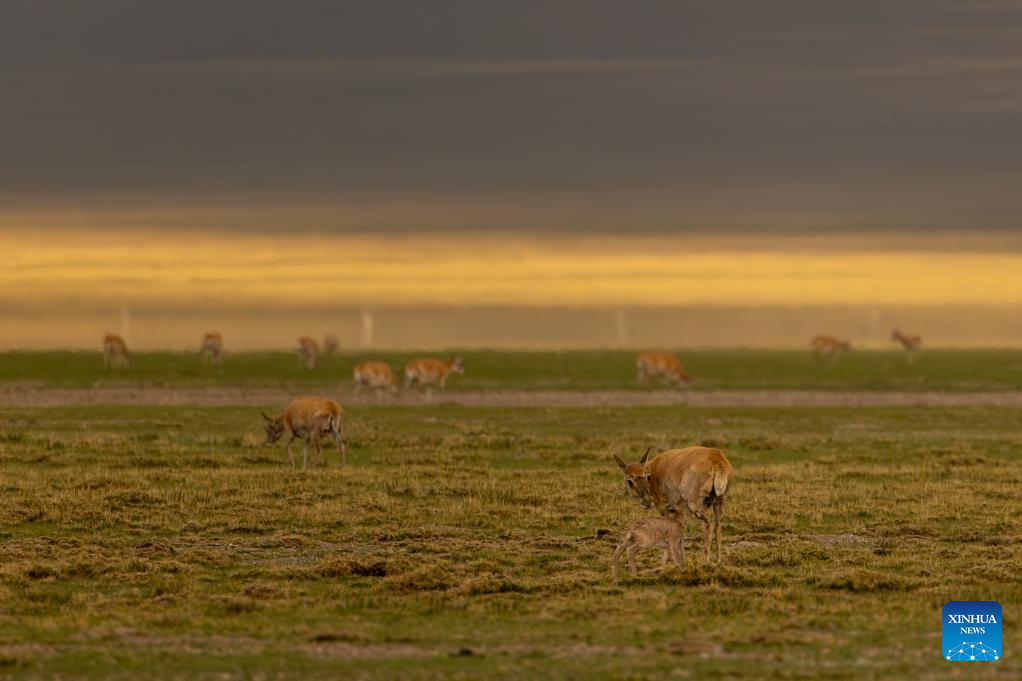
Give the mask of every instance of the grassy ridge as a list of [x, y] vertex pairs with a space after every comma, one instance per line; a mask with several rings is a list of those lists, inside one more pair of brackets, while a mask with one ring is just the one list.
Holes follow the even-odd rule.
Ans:
[[[961, 351], [935, 350], [924, 353], [915, 364], [909, 364], [901, 352], [854, 352], [835, 363], [814, 361], [808, 352], [740, 350], [684, 350], [679, 353], [697, 382], [696, 389], [938, 390], [1022, 390], [1022, 351]], [[136, 353], [131, 370], [105, 372], [99, 353], [73, 352], [0, 352], [0, 383], [16, 382], [77, 387], [126, 384], [174, 387], [284, 385], [326, 386], [351, 381], [351, 368], [364, 358], [386, 358], [397, 371], [416, 353], [341, 354], [324, 358], [316, 371], [299, 371], [293, 353], [248, 353], [228, 354], [221, 373], [203, 366], [196, 354], [172, 353]], [[467, 375], [453, 377], [449, 389], [562, 389], [566, 390], [641, 389], [635, 382], [634, 351], [596, 351], [536, 352], [464, 351]]]
[[[626, 678], [946, 678], [949, 669], [939, 656], [939, 610], [947, 599], [997, 599], [1004, 605], [1006, 621], [1017, 622], [1022, 593], [1022, 524], [1017, 503], [1022, 474], [1022, 412], [1008, 409], [508, 409], [437, 406], [356, 409], [349, 416], [351, 468], [340, 470], [334, 452], [328, 468], [292, 473], [281, 449], [263, 449], [255, 410], [238, 408], [88, 407], [5, 410], [0, 417], [0, 464], [4, 473], [0, 511], [0, 678], [276, 678], [281, 675], [309, 678]], [[714, 568], [703, 563], [695, 525], [686, 569], [660, 570], [648, 556], [640, 578], [610, 582], [607, 565], [623, 524], [645, 512], [625, 497], [610, 455], [693, 441], [724, 446], [738, 471], [725, 524], [726, 564]], [[1015, 678], [1022, 672], [1018, 654], [968, 669], [969, 678]], [[1005, 649], [1022, 649], [1022, 629], [1005, 626]]]

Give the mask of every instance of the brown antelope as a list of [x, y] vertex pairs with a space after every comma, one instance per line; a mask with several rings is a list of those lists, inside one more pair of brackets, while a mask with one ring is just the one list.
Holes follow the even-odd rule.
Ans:
[[[709, 561], [711, 536], [716, 536], [716, 560], [720, 562], [721, 548], [721, 536], [720, 519], [723, 513], [724, 501], [733, 469], [723, 453], [716, 449], [699, 446], [664, 451], [647, 463], [649, 449], [638, 462], [628, 464], [615, 454], [614, 458], [624, 475], [627, 494], [638, 501], [646, 508], [655, 508], [665, 517], [677, 518], [682, 527], [687, 527], [689, 512], [703, 524], [705, 536], [704, 554]], [[682, 561], [684, 559], [684, 539], [680, 544]], [[714, 529], [711, 533], [711, 510]]]
[[127, 368], [129, 365], [129, 354], [126, 343], [119, 335], [113, 334], [105, 334], [103, 342], [104, 365], [107, 370], [114, 368]]
[[825, 335], [820, 335], [813, 338], [811, 342], [811, 348], [814, 355], [819, 358], [837, 359], [841, 354], [851, 351], [850, 342], [841, 340], [833, 336]]
[[626, 555], [631, 574], [636, 575], [635, 556], [637, 552], [662, 547], [663, 551], [661, 564], [666, 565], [669, 557], [679, 565], [684, 566], [683, 559], [679, 558], [679, 549], [683, 544], [685, 529], [682, 524], [673, 519], [660, 517], [645, 517], [630, 523], [623, 540], [614, 552], [612, 566], [612, 575], [615, 580], [619, 578], [619, 565], [622, 554]]
[[404, 379], [403, 391], [414, 385], [426, 387], [428, 397], [433, 385], [438, 385], [441, 389], [445, 388], [446, 380], [451, 373], [464, 374], [464, 367], [461, 357], [453, 354], [447, 361], [436, 358], [421, 358], [412, 360], [406, 364], [404, 372]]
[[287, 430], [291, 435], [287, 443], [287, 452], [292, 468], [295, 464], [291, 448], [294, 440], [301, 437], [306, 441], [303, 450], [303, 471], [306, 467], [310, 442], [314, 445], [317, 459], [317, 463], [322, 460], [321, 437], [326, 434], [332, 435], [341, 456], [341, 467], [346, 466], [346, 446], [343, 439], [343, 408], [335, 401], [320, 397], [300, 397], [291, 401], [282, 413], [273, 418], [261, 412], [266, 424], [266, 446], [273, 446]]
[[907, 335], [903, 333], [898, 329], [894, 329], [891, 336], [891, 340], [899, 342], [906, 352], [909, 361], [913, 361], [921, 349], [923, 341], [920, 335]]
[[378, 400], [384, 388], [396, 396], [400, 393], [397, 377], [389, 365], [382, 361], [363, 361], [354, 367], [353, 372], [356, 395], [364, 386], [375, 389]]
[[686, 372], [682, 363], [678, 357], [671, 353], [647, 351], [639, 353], [636, 359], [636, 366], [638, 370], [638, 381], [643, 384], [648, 384], [652, 376], [663, 376], [667, 381], [680, 386], [686, 386], [692, 383], [692, 379]]
[[336, 354], [340, 347], [338, 335], [330, 333], [325, 335], [323, 345], [323, 353], [329, 355]]
[[222, 360], [223, 342], [223, 337], [221, 333], [217, 332], [206, 332], [203, 337], [200, 346], [200, 352], [203, 358], [204, 364], [220, 366]]
[[299, 368], [315, 369], [319, 356], [319, 346], [316, 340], [308, 336], [304, 336], [298, 339], [298, 354]]

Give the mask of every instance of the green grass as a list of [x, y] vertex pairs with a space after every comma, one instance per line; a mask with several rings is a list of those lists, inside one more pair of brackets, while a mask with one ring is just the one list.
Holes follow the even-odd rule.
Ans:
[[[1022, 475], [1022, 412], [1009, 409], [518, 409], [401, 406], [349, 410], [349, 468], [341, 471], [334, 451], [326, 468], [291, 472], [282, 449], [263, 449], [257, 410], [240, 408], [88, 407], [3, 410], [0, 423], [0, 678], [373, 678], [856, 679], [1017, 678], [1022, 671], [1018, 604], [1022, 601], [1022, 520], [1018, 504]], [[647, 444], [679, 445], [699, 442], [723, 446], [737, 470], [725, 522], [725, 563], [705, 565], [695, 525], [686, 568], [661, 570], [648, 555], [642, 575], [613, 583], [607, 565], [624, 524], [646, 512], [624, 496], [611, 452], [639, 454]], [[996, 599], [1005, 607], [1005, 658], [997, 663], [963, 668], [940, 659], [940, 607], [951, 599]]]
[[[1022, 351], [1006, 350], [972, 351], [934, 350], [924, 353], [915, 364], [909, 364], [900, 352], [854, 352], [835, 363], [814, 361], [808, 352], [741, 350], [683, 350], [678, 352], [696, 381], [696, 389], [952, 390], [1022, 390]], [[240, 353], [227, 355], [222, 373], [203, 367], [196, 354], [174, 353], [141, 353], [134, 355], [131, 369], [105, 372], [99, 353], [73, 352], [0, 352], [0, 384], [13, 382], [55, 386], [78, 387], [110, 385], [143, 385], [157, 387], [328, 385], [351, 381], [351, 368], [365, 358], [386, 358], [397, 371], [407, 360], [423, 353], [391, 352], [326, 356], [316, 371], [299, 371], [293, 353]], [[589, 390], [600, 389], [642, 389], [635, 382], [634, 351], [505, 352], [463, 351], [467, 374], [450, 378], [450, 390], [533, 389]]]

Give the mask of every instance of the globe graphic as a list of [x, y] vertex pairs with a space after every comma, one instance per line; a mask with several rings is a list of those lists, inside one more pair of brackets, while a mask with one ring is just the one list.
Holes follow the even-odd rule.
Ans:
[[998, 651], [987, 646], [980, 642], [963, 642], [961, 645], [948, 649], [945, 656], [948, 661], [994, 661], [999, 659], [999, 655]]

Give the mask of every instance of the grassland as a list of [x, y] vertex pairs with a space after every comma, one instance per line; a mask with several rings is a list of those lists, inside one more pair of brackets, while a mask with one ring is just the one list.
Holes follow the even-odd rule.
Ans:
[[[907, 390], [976, 391], [1022, 390], [1022, 350], [930, 350], [910, 365], [901, 352], [853, 352], [837, 362], [815, 361], [807, 351], [722, 350], [680, 350], [680, 355], [696, 381], [696, 389], [739, 390], [841, 390], [902, 391]], [[99, 352], [0, 352], [0, 385], [13, 383], [58, 387], [85, 387], [135, 385], [157, 387], [249, 386], [329, 386], [351, 381], [351, 368], [365, 358], [385, 358], [398, 370], [409, 359], [422, 353], [384, 352], [367, 354], [349, 353], [323, 357], [316, 371], [299, 371], [294, 353], [228, 353], [221, 372], [204, 367], [195, 353], [141, 353], [134, 355], [130, 370], [105, 372]], [[450, 390], [563, 390], [642, 389], [635, 381], [634, 351], [608, 350], [601, 351], [523, 352], [463, 351], [467, 373], [451, 380]]]
[[[335, 452], [326, 468], [291, 472], [282, 451], [262, 448], [258, 415], [250, 408], [95, 407], [11, 409], [0, 411], [0, 678], [238, 679], [315, 678], [561, 678], [1014, 679], [1022, 673], [1020, 502], [1022, 413], [1013, 409], [597, 409], [501, 409], [433, 405], [349, 410], [349, 468], [339, 469]], [[719, 567], [703, 563], [695, 525], [686, 568], [660, 569], [650, 555], [639, 578], [610, 581], [607, 564], [623, 524], [645, 512], [624, 496], [610, 454], [696, 442], [724, 446], [737, 472], [725, 525], [725, 562]], [[969, 666], [940, 659], [940, 607], [951, 599], [996, 599], [1004, 605], [1006, 657], [997, 663]], [[470, 376], [487, 377], [482, 357], [469, 359]], [[142, 356], [137, 379], [158, 381]], [[9, 354], [0, 373], [12, 377]], [[856, 361], [895, 361], [881, 355]]]

